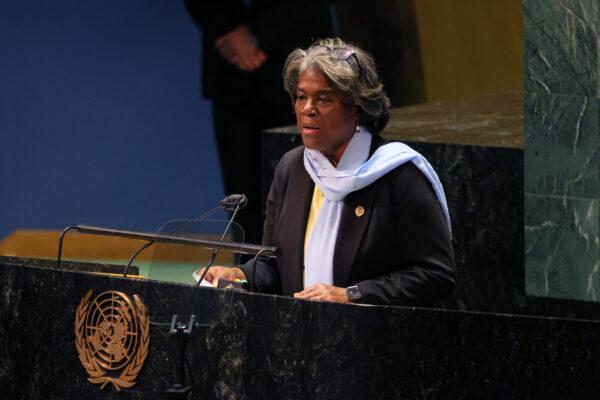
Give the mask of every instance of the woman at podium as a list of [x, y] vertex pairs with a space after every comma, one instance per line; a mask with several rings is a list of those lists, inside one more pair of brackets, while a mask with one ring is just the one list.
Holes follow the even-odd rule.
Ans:
[[[288, 56], [284, 69], [284, 85], [292, 100], [297, 123], [304, 145], [286, 153], [278, 164], [268, 197], [263, 244], [278, 247], [281, 252], [277, 260], [260, 260], [257, 265], [255, 285], [262, 292], [287, 295], [303, 299], [349, 303], [426, 306], [450, 294], [454, 288], [454, 259], [451, 241], [451, 224], [443, 188], [434, 170], [423, 156], [400, 142], [387, 143], [378, 136], [388, 122], [390, 104], [377, 73], [373, 58], [364, 50], [337, 39], [324, 39], [316, 42], [306, 50], [297, 49]], [[212, 267], [205, 278], [214, 285], [218, 279], [252, 279], [252, 267], [250, 263], [234, 268]]]

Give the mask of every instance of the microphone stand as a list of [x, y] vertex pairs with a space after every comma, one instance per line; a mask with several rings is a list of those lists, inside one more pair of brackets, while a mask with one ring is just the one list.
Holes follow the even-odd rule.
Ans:
[[256, 273], [256, 269], [258, 258], [263, 255], [266, 251], [267, 250], [259, 250], [261, 251], [257, 252], [252, 261], [252, 280], [251, 287], [250, 291], [253, 292], [255, 291]]
[[255, 255], [260, 252], [264, 251], [263, 255], [272, 258], [277, 258], [279, 250], [275, 247], [232, 242], [225, 242], [201, 239], [196, 239], [167, 235], [163, 235], [152, 233], [147, 233], [108, 228], [85, 225], [78, 225], [65, 228], [59, 239], [57, 262], [57, 268], [60, 268], [61, 262], [63, 241], [67, 232], [74, 230], [86, 234], [121, 237], [133, 239], [153, 241], [163, 243], [169, 243], [185, 245], [193, 245], [213, 249], [222, 249], [245, 254]]
[[[219, 249], [215, 248], [210, 259], [205, 266], [204, 271], [200, 278], [196, 284], [198, 287], [204, 279], [209, 269], [217, 256], [218, 250]], [[234, 220], [236, 216], [241, 204], [237, 204], [235, 209], [219, 241], [222, 242], [228, 232], [230, 227]]]
[[[224, 204], [220, 204], [219, 206], [199, 216], [194, 219], [189, 221], [181, 226], [169, 232], [168, 231], [168, 235], [172, 235], [194, 224], [223, 209], [228, 206]], [[154, 240], [143, 245], [132, 255], [127, 264], [125, 268], [123, 273], [123, 277], [126, 277], [129, 269], [135, 258], [144, 250], [156, 243], [156, 241]]]

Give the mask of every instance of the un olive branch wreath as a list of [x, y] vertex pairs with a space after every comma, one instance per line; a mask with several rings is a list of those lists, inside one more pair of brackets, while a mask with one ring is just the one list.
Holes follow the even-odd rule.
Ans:
[[129, 388], [135, 385], [135, 380], [141, 369], [147, 356], [149, 343], [149, 331], [150, 325], [146, 313], [146, 309], [139, 296], [134, 295], [135, 306], [138, 312], [140, 322], [141, 342], [134, 358], [118, 377], [112, 377], [105, 375], [105, 372], [94, 357], [93, 358], [86, 347], [83, 332], [85, 318], [90, 304], [89, 300], [94, 290], [90, 289], [82, 299], [76, 311], [75, 327], [76, 345], [80, 360], [89, 375], [88, 381], [95, 384], [101, 384], [102, 390], [108, 383], [112, 383], [119, 392], [121, 388]]

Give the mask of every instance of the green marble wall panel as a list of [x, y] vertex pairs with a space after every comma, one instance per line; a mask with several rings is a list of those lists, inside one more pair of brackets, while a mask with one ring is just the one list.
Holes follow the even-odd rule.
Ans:
[[524, 115], [525, 149], [524, 153], [525, 177], [525, 286], [527, 295], [591, 301], [600, 301], [599, 252], [600, 151], [600, 0], [524, 0]]
[[526, 291], [527, 295], [594, 301], [598, 301], [600, 297], [599, 259], [600, 253], [598, 200], [526, 195], [525, 200], [525, 253], [527, 262], [526, 273]]
[[599, 100], [582, 96], [550, 95], [527, 93], [525, 97], [525, 167], [527, 172], [525, 176], [525, 192], [534, 194], [586, 198], [597, 198], [600, 194], [600, 178], [598, 171], [600, 160]]
[[524, 24], [524, 68], [525, 74], [524, 85], [526, 91], [545, 93], [573, 94], [587, 96], [597, 96], [599, 91], [598, 68], [598, 38], [600, 16], [598, 0], [524, 0], [523, 6]]

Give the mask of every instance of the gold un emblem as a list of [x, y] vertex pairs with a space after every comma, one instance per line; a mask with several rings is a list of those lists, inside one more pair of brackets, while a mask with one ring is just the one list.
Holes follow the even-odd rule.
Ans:
[[137, 294], [133, 296], [134, 302], [125, 293], [114, 291], [108, 291], [100, 294], [91, 300], [93, 290], [90, 289], [85, 295], [77, 308], [75, 322], [75, 341], [80, 360], [89, 375], [88, 381], [94, 384], [100, 384], [103, 389], [108, 383], [112, 383], [118, 390], [132, 387], [144, 363], [148, 352], [149, 338], [149, 322], [144, 304]]

